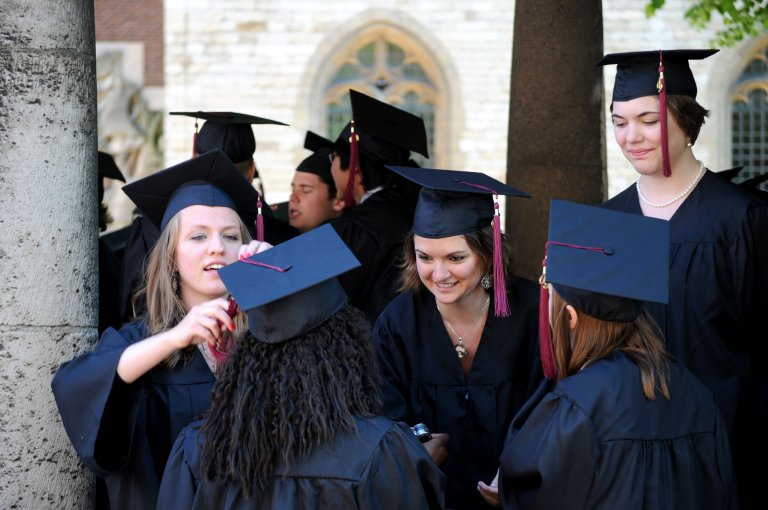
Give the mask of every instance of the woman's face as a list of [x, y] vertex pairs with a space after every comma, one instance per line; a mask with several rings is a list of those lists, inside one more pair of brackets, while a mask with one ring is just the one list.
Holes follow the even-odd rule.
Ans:
[[[627, 101], [618, 101], [613, 103], [612, 118], [615, 138], [624, 155], [638, 173], [642, 175], [661, 175], [663, 171], [663, 157], [661, 135], [660, 110], [660, 101], [658, 96], [645, 96]], [[668, 111], [667, 118], [670, 165], [674, 168], [676, 163], [687, 148], [687, 137], [674, 118]]]
[[485, 292], [479, 284], [484, 271], [480, 257], [471, 250], [464, 236], [460, 235], [436, 239], [424, 238], [414, 234], [414, 242], [417, 271], [422, 282], [425, 286], [435, 297], [438, 303], [447, 304], [459, 304], [469, 296], [473, 296], [478, 292]]
[[181, 299], [187, 309], [198, 304], [221, 296], [226, 293], [226, 288], [217, 273], [218, 269], [236, 261], [238, 256], [238, 251], [242, 243], [239, 219], [235, 211], [226, 207], [212, 207], [195, 204], [180, 211], [180, 222], [175, 257], [176, 267], [180, 277]]

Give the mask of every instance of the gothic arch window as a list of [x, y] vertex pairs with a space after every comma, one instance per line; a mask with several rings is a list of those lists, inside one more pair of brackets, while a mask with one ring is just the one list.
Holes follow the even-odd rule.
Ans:
[[351, 44], [336, 62], [336, 67], [323, 91], [323, 100], [327, 124], [327, 134], [330, 139], [335, 139], [352, 116], [348, 90], [351, 88], [398, 107], [423, 118], [426, 126], [430, 157], [429, 161], [414, 152], [414, 158], [420, 165], [434, 165], [439, 159], [434, 153], [441, 135], [436, 118], [440, 116], [440, 92], [436, 75], [424, 51], [402, 34], [391, 30], [382, 30], [367, 35]]
[[736, 180], [741, 181], [768, 172], [768, 39], [766, 42], [755, 50], [731, 89], [731, 118], [732, 122], [731, 133], [731, 157], [733, 166], [743, 165], [744, 169]]

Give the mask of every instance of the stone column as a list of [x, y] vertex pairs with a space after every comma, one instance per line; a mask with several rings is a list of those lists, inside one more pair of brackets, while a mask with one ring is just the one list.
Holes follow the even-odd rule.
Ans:
[[556, 198], [591, 204], [601, 203], [606, 197], [607, 183], [605, 163], [602, 69], [594, 65], [603, 55], [602, 5], [600, 1], [566, 2], [550, 0], [516, 0], [510, 97], [507, 183], [528, 192], [533, 199], [507, 199], [506, 227], [513, 254], [513, 272], [535, 280], [539, 277], [547, 232], [550, 199]]
[[87, 508], [92, 505], [93, 479], [80, 465], [62, 427], [50, 387], [51, 379], [60, 363], [90, 348], [95, 340], [98, 316], [97, 209], [97, 157], [94, 18], [92, 0], [3, 0], [0, 9], [0, 218], [0, 410], [0, 508]]

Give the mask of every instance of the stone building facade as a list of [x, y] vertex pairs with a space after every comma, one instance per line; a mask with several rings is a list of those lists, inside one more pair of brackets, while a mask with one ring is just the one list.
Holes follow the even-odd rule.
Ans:
[[[194, 123], [192, 119], [167, 115], [168, 111], [209, 110], [240, 111], [285, 122], [291, 126], [253, 126], [257, 142], [256, 161], [262, 175], [269, 202], [286, 200], [294, 167], [307, 154], [301, 146], [307, 129], [335, 138], [339, 120], [347, 111], [340, 91], [352, 87], [420, 113], [428, 119], [433, 157], [425, 163], [434, 167], [481, 171], [505, 180], [511, 59], [513, 39], [514, 3], [497, 1], [423, 0], [325, 0], [321, 2], [306, 0], [146, 0], [130, 4], [141, 4], [154, 21], [162, 16], [164, 40], [163, 80], [145, 75], [152, 107], [163, 115], [163, 167], [190, 157]], [[699, 87], [699, 101], [713, 112], [695, 147], [695, 154], [711, 169], [724, 169], [734, 165], [733, 101], [755, 102], [751, 129], [767, 133], [765, 101], [768, 84], [768, 71], [760, 77], [760, 62], [767, 61], [768, 34], [761, 35], [692, 65]], [[643, 49], [708, 47], [718, 26], [702, 31], [692, 28], [683, 17], [688, 0], [671, 0], [651, 19], [646, 18], [644, 0], [603, 0], [604, 48], [605, 53]], [[634, 182], [635, 174], [614, 143], [608, 109], [614, 68], [606, 68], [606, 139], [610, 197]], [[154, 39], [146, 42], [146, 59], [158, 59]], [[97, 29], [97, 46], [119, 43]], [[755, 159], [755, 150], [768, 147], [768, 137], [750, 148], [749, 158]], [[97, 28], [101, 20], [98, 4], [117, 6], [116, 0], [97, 0]], [[755, 61], [757, 80], [744, 74]], [[768, 170], [764, 155], [761, 171]]]

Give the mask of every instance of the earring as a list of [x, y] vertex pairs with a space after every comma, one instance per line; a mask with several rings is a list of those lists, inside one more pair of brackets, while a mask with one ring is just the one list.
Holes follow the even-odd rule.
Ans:
[[172, 275], [172, 285], [173, 291], [176, 296], [180, 295], [180, 276], [178, 271], [175, 271]]
[[687, 143], [687, 147], [692, 147], [693, 143], [690, 140], [690, 138]]
[[493, 282], [490, 275], [486, 274], [481, 277], [480, 283], [483, 288], [483, 289], [487, 290], [491, 288], [493, 284]]

